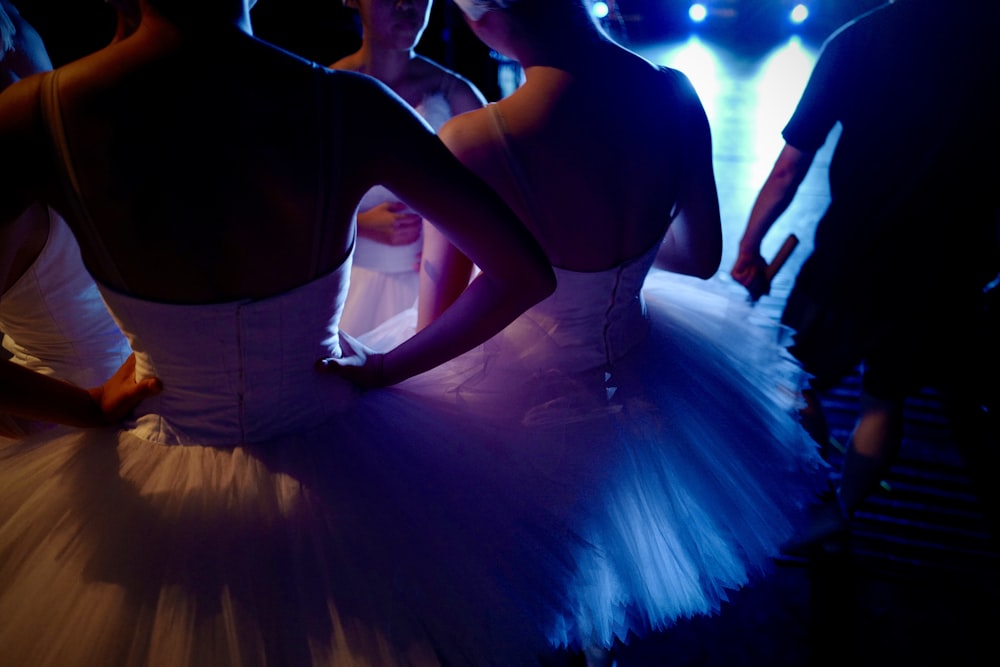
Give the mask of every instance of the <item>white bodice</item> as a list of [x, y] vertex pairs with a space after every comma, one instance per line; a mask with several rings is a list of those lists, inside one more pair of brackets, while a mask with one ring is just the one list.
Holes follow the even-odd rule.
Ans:
[[161, 443], [223, 446], [264, 441], [315, 426], [348, 404], [355, 390], [342, 379], [315, 371], [315, 361], [340, 353], [338, 326], [351, 265], [349, 259], [337, 270], [300, 287], [266, 299], [202, 305], [173, 305], [146, 301], [101, 287], [110, 309], [131, 340], [137, 357], [137, 378], [155, 375], [164, 383], [162, 393], [141, 403], [131, 430], [142, 437]]
[[98, 386], [114, 373], [130, 354], [128, 342], [111, 317], [97, 287], [84, 267], [76, 240], [66, 223], [54, 212], [50, 212], [49, 234], [44, 248], [30, 267], [0, 298], [0, 329], [3, 333], [3, 346], [11, 355], [13, 361], [41, 373], [60, 378], [84, 387]]
[[[642, 293], [643, 283], [657, 251], [655, 246], [642, 256], [604, 271], [583, 273], [556, 268], [557, 287], [554, 293], [524, 314], [508, 329], [511, 334], [514, 329], [535, 326], [546, 333], [545, 338], [558, 349], [559, 367], [567, 373], [611, 366], [645, 337], [649, 328]], [[552, 359], [539, 358], [540, 364], [550, 364]], [[537, 355], [550, 355], [539, 350]]]

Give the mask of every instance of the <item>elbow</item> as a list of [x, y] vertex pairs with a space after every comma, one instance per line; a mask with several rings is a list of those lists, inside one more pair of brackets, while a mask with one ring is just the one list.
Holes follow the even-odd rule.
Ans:
[[694, 277], [706, 280], [713, 277], [717, 273], [721, 266], [721, 249], [718, 253], [702, 255], [693, 259], [682, 272]]
[[717, 263], [711, 266], [707, 265], [699, 267], [689, 273], [694, 277], [705, 280], [712, 278], [717, 272], [721, 264]]
[[654, 262], [655, 268], [702, 279], [712, 278], [721, 266], [721, 251], [717, 254], [708, 254], [704, 253], [692, 254], [678, 257], [669, 253], [661, 253]]
[[691, 248], [686, 254], [684, 261], [684, 268], [681, 272], [700, 279], [710, 279], [720, 270], [722, 260], [723, 244], [720, 224], [718, 231]]
[[718, 242], [714, 245], [713, 249], [705, 254], [698, 271], [697, 276], [702, 279], [707, 279], [711, 278], [718, 272], [721, 267], [722, 259], [722, 240], [720, 235]]

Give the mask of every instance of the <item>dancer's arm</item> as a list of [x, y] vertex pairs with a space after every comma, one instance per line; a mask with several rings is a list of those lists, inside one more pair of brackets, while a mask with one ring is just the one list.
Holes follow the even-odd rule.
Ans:
[[655, 265], [660, 269], [707, 279], [716, 273], [720, 265], [722, 253], [722, 227], [717, 187], [714, 170], [711, 130], [705, 110], [689, 81], [685, 81], [688, 96], [686, 101], [690, 116], [685, 131], [685, 168], [682, 175], [673, 217], [655, 259]]
[[738, 256], [731, 270], [731, 275], [735, 280], [748, 288], [765, 280], [765, 273], [768, 264], [761, 254], [761, 244], [768, 231], [789, 206], [813, 161], [815, 153], [802, 151], [786, 143], [759, 193], [752, 208], [747, 225], [740, 242]]
[[120, 421], [144, 399], [160, 392], [162, 388], [159, 379], [152, 378], [137, 382], [135, 378], [135, 355], [131, 355], [110, 379], [99, 387], [84, 389], [63, 381], [43, 375], [7, 360], [0, 361], [0, 411], [23, 418], [79, 426], [102, 426]]
[[[370, 80], [360, 82], [354, 98], [363, 103], [351, 108], [364, 116], [346, 119], [349, 127], [359, 128], [346, 140], [364, 142], [362, 152], [370, 159], [355, 166], [355, 173], [389, 188], [439, 230], [445, 238], [481, 270], [477, 277], [439, 318], [395, 348], [367, 363], [381, 363], [377, 385], [393, 384], [434, 367], [486, 341], [530, 307], [555, 290], [555, 275], [541, 247], [505, 202], [489, 186], [455, 157], [424, 121], [389, 90]], [[360, 359], [330, 359], [322, 366], [369, 387], [373, 374], [356, 372]], [[377, 133], [365, 133], [364, 128], [377, 128]]]

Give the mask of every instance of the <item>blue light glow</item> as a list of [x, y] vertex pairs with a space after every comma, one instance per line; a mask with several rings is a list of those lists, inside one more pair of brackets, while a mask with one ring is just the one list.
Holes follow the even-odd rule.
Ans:
[[607, 17], [609, 13], [609, 8], [606, 2], [597, 1], [593, 3], [591, 10], [592, 14], [595, 18], [600, 19]]

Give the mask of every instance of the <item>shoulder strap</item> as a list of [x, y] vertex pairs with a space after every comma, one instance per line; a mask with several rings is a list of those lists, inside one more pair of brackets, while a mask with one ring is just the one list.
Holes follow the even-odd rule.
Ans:
[[[310, 276], [315, 276], [319, 273], [325, 248], [326, 226], [329, 203], [329, 182], [332, 165], [327, 149], [327, 124], [324, 120], [328, 112], [323, 78], [318, 68], [314, 63], [314, 89], [316, 120], [317, 143], [319, 154], [319, 162], [317, 170], [316, 217], [313, 230], [314, 237], [312, 265], [310, 269]], [[339, 127], [334, 134], [339, 136]]]
[[102, 271], [117, 283], [117, 287], [127, 287], [115, 263], [105, 247], [84, 204], [65, 132], [64, 122], [59, 101], [57, 83], [59, 69], [45, 73], [41, 86], [41, 107], [43, 118], [47, 128], [54, 155], [59, 166], [59, 172], [64, 190], [68, 195], [69, 202], [80, 225], [78, 232], [85, 236], [89, 248], [98, 255]]

